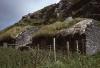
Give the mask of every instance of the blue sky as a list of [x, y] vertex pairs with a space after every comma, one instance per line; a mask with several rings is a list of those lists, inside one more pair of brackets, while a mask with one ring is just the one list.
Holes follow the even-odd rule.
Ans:
[[5, 28], [15, 23], [20, 20], [22, 16], [27, 14], [30, 13], [31, 13], [43, 8], [44, 7], [51, 4], [59, 2], [59, 0], [0, 0], [0, 30]]

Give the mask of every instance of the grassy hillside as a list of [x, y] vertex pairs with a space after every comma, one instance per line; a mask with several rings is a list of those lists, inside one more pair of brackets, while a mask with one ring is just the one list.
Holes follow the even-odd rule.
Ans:
[[44, 26], [43, 24], [42, 27], [39, 29], [41, 30], [39, 30], [35, 33], [33, 33], [33, 36], [46, 35], [54, 35], [55, 34], [60, 30], [68, 28], [72, 26], [78, 22], [81, 20], [79, 20], [74, 19], [69, 21], [67, 20], [60, 22], [62, 21], [58, 21], [52, 24], [46, 25]]
[[69, 56], [65, 55], [61, 52], [57, 52], [57, 61], [54, 61], [54, 57], [53, 52], [51, 52], [48, 50], [37, 50], [37, 48], [33, 50], [29, 51], [23, 51], [23, 52], [10, 48], [0, 48], [0, 68], [100, 68], [100, 53], [96, 54], [92, 56], [85, 56], [78, 54], [77, 53], [72, 55], [71, 53]]
[[[44, 34], [54, 34], [58, 31], [62, 29], [71, 27], [71, 26], [80, 21], [84, 19], [80, 18], [78, 18], [69, 20], [69, 18], [64, 21], [57, 21], [50, 24], [44, 25], [46, 24], [42, 24], [35, 26], [37, 25], [32, 25], [32, 22], [24, 21], [20, 21], [12, 26], [9, 27], [4, 30], [3, 29], [0, 33], [0, 39], [4, 38], [5, 37], [10, 36], [14, 38], [16, 37], [16, 35], [23, 31], [27, 30], [26, 29], [31, 27], [32, 26], [40, 27], [40, 30], [35, 33], [33, 33], [33, 36], [37, 36], [41, 34], [41, 35]], [[26, 23], [27, 23], [27, 24], [26, 25]]]
[[16, 35], [23, 31], [27, 28], [31, 26], [26, 25], [28, 26], [14, 26], [16, 25], [12, 26], [8, 28], [7, 28], [4, 30], [0, 32], [0, 38], [3, 38], [7, 36], [10, 36], [14, 38], [16, 37]]

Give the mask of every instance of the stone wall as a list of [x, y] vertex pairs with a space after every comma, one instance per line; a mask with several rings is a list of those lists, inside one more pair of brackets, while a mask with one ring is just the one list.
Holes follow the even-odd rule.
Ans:
[[35, 27], [31, 27], [29, 28], [28, 28], [24, 31], [18, 34], [16, 38], [16, 44], [18, 44], [20, 46], [26, 46], [28, 44], [32, 43], [32, 33], [38, 30], [39, 29]]
[[100, 51], [100, 26], [98, 26], [99, 22], [93, 21], [91, 21], [92, 24], [87, 26], [86, 31], [86, 42], [87, 40], [86, 45], [86, 52], [88, 55], [92, 55]]

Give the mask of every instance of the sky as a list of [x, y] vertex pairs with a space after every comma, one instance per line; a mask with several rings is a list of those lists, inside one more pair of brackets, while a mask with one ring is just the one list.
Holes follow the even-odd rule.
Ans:
[[12, 25], [20, 20], [22, 17], [23, 16], [29, 13], [32, 13], [38, 10], [43, 8], [44, 7], [52, 4], [57, 3], [60, 1], [58, 0], [0, 0], [0, 30], [1, 30], [11, 25]]

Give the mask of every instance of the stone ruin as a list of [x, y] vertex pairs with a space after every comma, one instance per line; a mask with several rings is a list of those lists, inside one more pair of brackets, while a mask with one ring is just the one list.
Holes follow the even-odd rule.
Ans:
[[[50, 35], [49, 37], [49, 35], [43, 36], [42, 35], [37, 37], [32, 37], [32, 36], [31, 32], [32, 33], [38, 30], [39, 29], [33, 30], [36, 28], [31, 28], [28, 30], [21, 32], [16, 38], [16, 39], [11, 38], [7, 39], [1, 39], [0, 41], [1, 45], [3, 42], [11, 43], [9, 44], [14, 43], [19, 45], [17, 46], [27, 46], [34, 47], [38, 45], [41, 47], [39, 48], [45, 48], [45, 49], [51, 46], [53, 46], [53, 38], [57, 39], [56, 40], [56, 46], [57, 50], [62, 50], [67, 51], [69, 50], [71, 52], [76, 52], [78, 49], [82, 54], [86, 53], [84, 54], [88, 54], [90, 55], [95, 54], [95, 53], [100, 51], [100, 38], [99, 33], [100, 35], [100, 28], [99, 23], [98, 21], [94, 21], [97, 20], [100, 20], [100, 1], [98, 0], [81, 0], [75, 4], [72, 3], [67, 1], [68, 0], [61, 0], [59, 3], [48, 6], [43, 9], [38, 11], [34, 13], [29, 14], [25, 16], [24, 16], [22, 20], [30, 19], [29, 20], [31, 19], [29, 18], [33, 19], [40, 20], [40, 23], [44, 23], [48, 21], [49, 23], [49, 19], [50, 21], [52, 17], [56, 22], [58, 18], [59, 19], [65, 19], [70, 16], [74, 17], [91, 18], [93, 18], [91, 19], [87, 19], [80, 22], [74, 25], [74, 26], [67, 29], [60, 30], [59, 32], [54, 35]], [[12, 40], [14, 41], [9, 41]], [[96, 19], [94, 20], [92, 20], [94, 19]]]
[[71, 49], [77, 50], [77, 44], [78, 46], [80, 51], [83, 53], [90, 55], [92, 55], [98, 52], [100, 52], [100, 29], [99, 22], [92, 19], [89, 19], [81, 21], [80, 22], [76, 24], [72, 27], [68, 29], [62, 30], [60, 30], [62, 31], [57, 34], [63, 37], [68, 38], [67, 40], [69, 41], [70, 48], [71, 47], [73, 48]]
[[81, 21], [73, 26], [67, 29], [64, 29], [59, 31], [54, 35], [44, 35], [36, 36], [32, 38], [32, 44], [27, 45], [34, 48], [34, 47], [37, 47], [35, 46], [39, 45], [39, 48], [42, 49], [47, 49], [51, 47], [53, 47], [53, 38], [57, 39], [55, 40], [56, 48], [58, 51], [61, 50], [65, 52], [66, 54], [68, 50], [71, 52], [77, 52], [77, 49], [81, 54], [85, 54], [92, 55], [100, 51], [100, 29], [99, 22], [92, 19], [88, 19]]
[[0, 42], [0, 44], [4, 45], [2, 43], [14, 44], [18, 44], [14, 46], [17, 47], [15, 46], [20, 47], [24, 47], [25, 45], [26, 49], [28, 47], [36, 48], [35, 47], [39, 46], [40, 49], [49, 49], [51, 48], [52, 50], [54, 42], [53, 40], [55, 37], [55, 42], [57, 52], [58, 51], [60, 50], [64, 52], [62, 53], [75, 52], [80, 52], [81, 54], [85, 54], [92, 55], [98, 52], [100, 52], [100, 25], [99, 21], [98, 21], [91, 19], [86, 19], [84, 20], [83, 20], [77, 23], [71, 27], [66, 29], [63, 29], [57, 32], [56, 34], [52, 35], [46, 35], [32, 36], [33, 31], [34, 32], [37, 32], [38, 30], [38, 28], [33, 30], [33, 26], [32, 29], [28, 29], [20, 34], [19, 33], [18, 37], [15, 38], [17, 39], [15, 39], [8, 37], [4, 39], [3, 38]]

